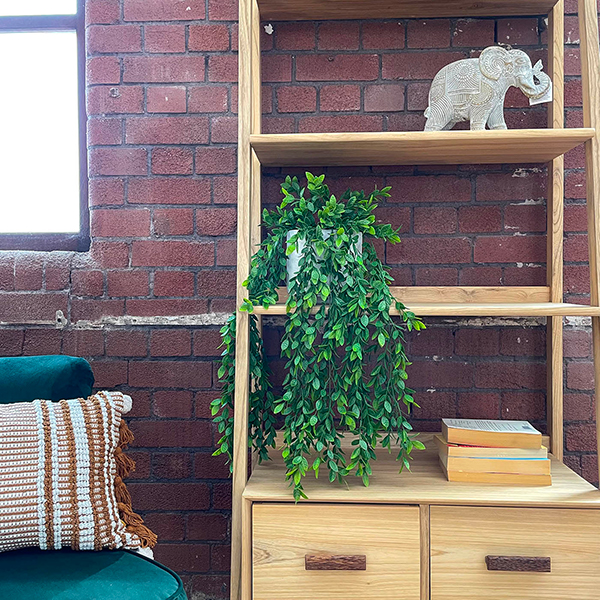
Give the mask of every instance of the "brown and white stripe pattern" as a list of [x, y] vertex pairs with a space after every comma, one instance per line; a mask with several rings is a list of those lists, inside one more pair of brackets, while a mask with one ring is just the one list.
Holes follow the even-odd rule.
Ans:
[[127, 532], [120, 518], [114, 488], [116, 473], [115, 451], [119, 444], [119, 429], [122, 414], [130, 409], [130, 399], [120, 393], [101, 392], [87, 399], [64, 400], [58, 403], [42, 400], [26, 403], [0, 405], [0, 551], [35, 546], [45, 549], [71, 548], [81, 550], [128, 547], [136, 548], [141, 545], [137, 535]]

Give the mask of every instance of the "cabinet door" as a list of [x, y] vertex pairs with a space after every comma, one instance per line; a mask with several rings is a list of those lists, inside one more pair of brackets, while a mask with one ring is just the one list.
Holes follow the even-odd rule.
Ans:
[[537, 600], [544, 598], [551, 600], [598, 600], [600, 596], [600, 511], [593, 510], [496, 508], [476, 507], [431, 507], [431, 600]]
[[265, 503], [253, 505], [253, 600], [418, 600], [420, 583], [419, 508], [412, 506], [343, 505], [302, 503], [298, 505]]

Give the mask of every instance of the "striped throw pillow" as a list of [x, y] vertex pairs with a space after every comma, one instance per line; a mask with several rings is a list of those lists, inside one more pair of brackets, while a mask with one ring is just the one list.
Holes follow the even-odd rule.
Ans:
[[152, 547], [156, 542], [156, 536], [144, 526], [142, 519], [131, 510], [131, 499], [123, 481], [135, 465], [122, 451], [134, 439], [121, 416], [131, 409], [131, 398], [117, 392], [101, 392], [86, 399], [74, 399], [55, 402], [44, 400], [0, 405], [0, 552], [27, 547], [38, 547], [42, 549], [59, 549], [67, 547], [78, 550], [90, 550]]

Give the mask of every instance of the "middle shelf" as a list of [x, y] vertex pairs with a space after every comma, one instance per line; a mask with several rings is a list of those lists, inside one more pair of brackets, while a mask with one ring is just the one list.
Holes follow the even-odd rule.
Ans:
[[549, 162], [595, 136], [595, 130], [591, 128], [568, 128], [564, 129], [534, 129], [469, 131], [345, 133], [256, 134], [250, 136], [250, 143], [262, 166], [337, 166], [472, 164], [541, 163]]

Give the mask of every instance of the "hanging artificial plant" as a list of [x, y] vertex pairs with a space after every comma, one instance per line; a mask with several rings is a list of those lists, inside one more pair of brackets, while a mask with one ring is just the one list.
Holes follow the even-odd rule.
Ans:
[[[368, 194], [348, 190], [339, 200], [331, 194], [323, 175], [316, 177], [306, 172], [308, 187], [302, 188], [296, 178], [287, 177], [282, 185], [283, 201], [275, 210], [263, 212], [264, 241], [252, 259], [250, 275], [245, 284], [249, 295], [239, 310], [252, 313], [255, 306], [271, 307], [278, 301], [278, 288], [286, 283], [286, 256], [301, 251], [298, 271], [288, 281], [287, 316], [281, 347], [282, 358], [287, 359], [283, 395], [277, 399], [273, 392], [255, 315], [250, 314], [250, 397], [249, 442], [261, 460], [268, 459], [268, 449], [275, 446], [277, 414], [283, 419], [283, 457], [295, 499], [306, 498], [301, 481], [310, 469], [318, 476], [321, 468], [328, 469], [330, 481], [341, 481], [349, 474], [358, 475], [367, 486], [377, 443], [388, 450], [397, 445], [400, 470], [410, 467], [409, 458], [413, 448], [423, 449], [423, 444], [410, 435], [411, 427], [407, 415], [415, 403], [412, 390], [406, 387], [408, 359], [404, 347], [404, 332], [424, 329], [423, 322], [393, 297], [388, 287], [392, 280], [370, 241], [375, 239], [394, 244], [400, 242], [399, 233], [388, 224], [377, 224], [374, 213], [379, 199], [389, 197], [389, 187]], [[224, 384], [221, 397], [211, 403], [221, 437], [216, 454], [226, 454], [231, 461], [233, 446], [233, 413], [235, 346], [235, 315], [222, 329], [224, 351], [219, 376]], [[341, 442], [344, 432], [355, 436], [350, 457], [343, 452]], [[391, 306], [398, 310], [400, 317], [394, 320], [390, 315]]]

